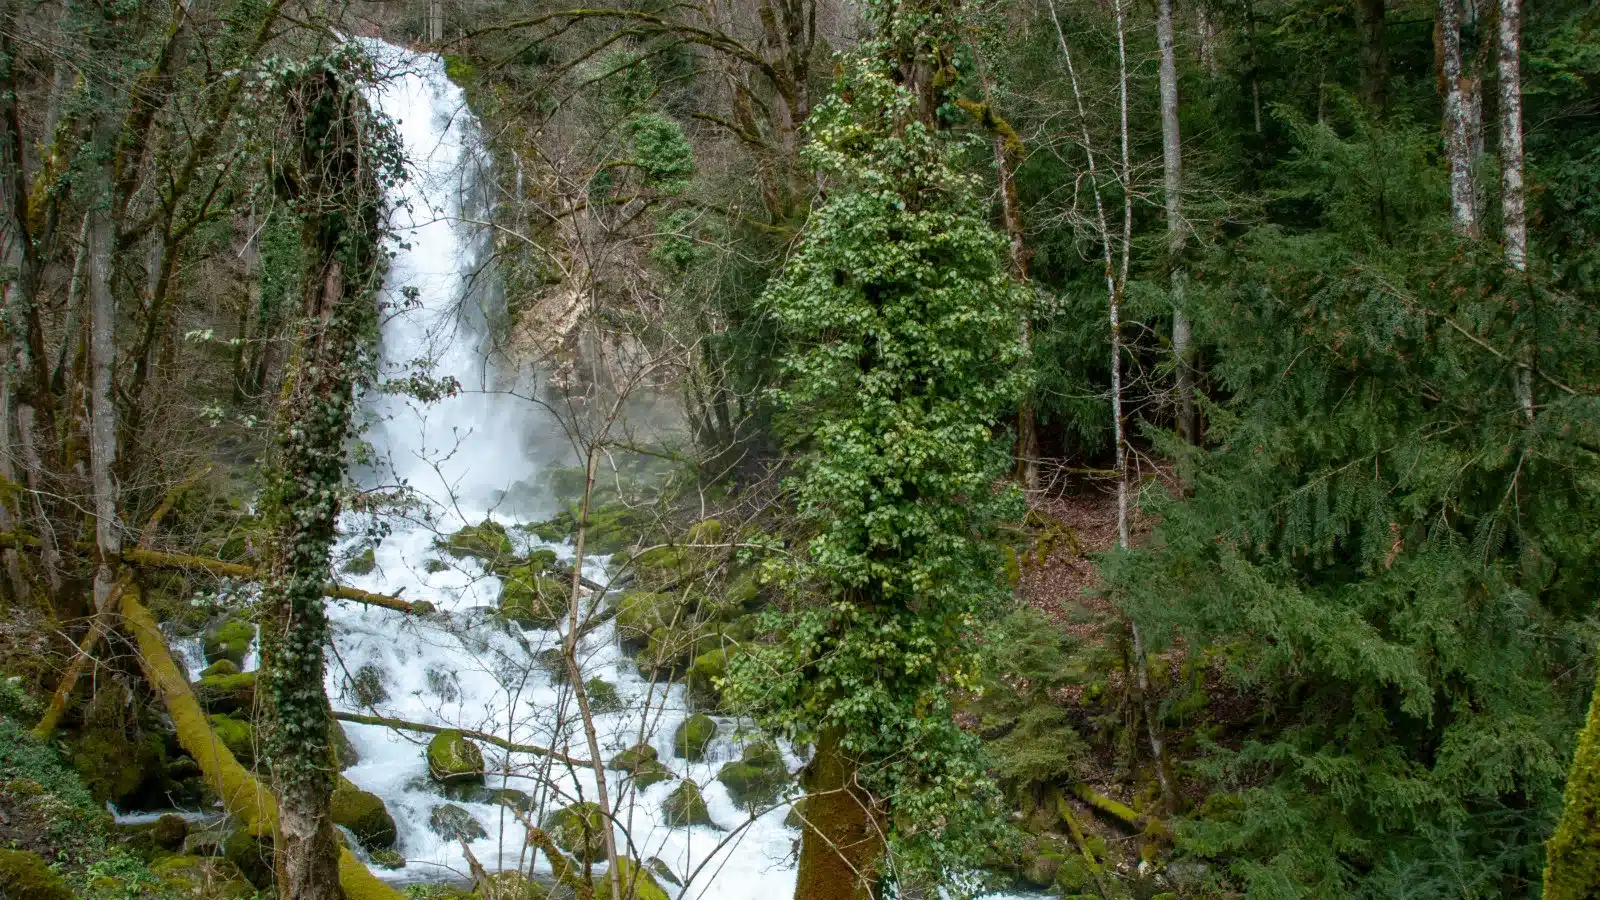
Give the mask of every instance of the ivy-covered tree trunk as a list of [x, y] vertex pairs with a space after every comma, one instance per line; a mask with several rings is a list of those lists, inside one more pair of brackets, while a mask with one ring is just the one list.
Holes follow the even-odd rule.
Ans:
[[276, 860], [278, 896], [295, 900], [338, 900], [338, 841], [329, 808], [335, 781], [328, 706], [324, 691], [324, 649], [329, 634], [322, 587], [328, 578], [345, 471], [345, 447], [362, 359], [361, 347], [374, 328], [379, 229], [377, 185], [364, 146], [366, 107], [352, 85], [330, 61], [290, 75], [287, 84], [290, 141], [298, 145], [298, 166], [278, 171], [279, 188], [303, 221], [304, 270], [297, 340], [280, 399], [278, 435], [264, 509], [274, 537], [264, 593], [263, 671], [267, 679], [270, 728], [267, 750], [280, 807]]

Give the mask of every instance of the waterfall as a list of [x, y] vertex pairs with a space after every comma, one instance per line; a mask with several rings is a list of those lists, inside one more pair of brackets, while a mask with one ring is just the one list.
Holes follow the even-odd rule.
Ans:
[[[355, 513], [345, 516], [346, 553], [378, 536], [373, 571], [340, 577], [357, 587], [435, 603], [437, 614], [423, 618], [351, 604], [330, 604], [334, 636], [326, 686], [336, 708], [495, 734], [513, 742], [560, 748], [576, 758], [589, 756], [570, 691], [539, 665], [538, 653], [560, 646], [556, 632], [521, 628], [491, 614], [502, 583], [472, 560], [451, 560], [433, 545], [438, 536], [489, 517], [501, 522], [525, 549], [548, 547], [570, 560], [572, 547], [545, 543], [515, 528], [542, 513], [527, 490], [561, 432], [537, 405], [506, 391], [519, 380], [491, 363], [489, 334], [499, 301], [487, 260], [485, 172], [490, 168], [461, 88], [449, 82], [441, 59], [370, 40], [368, 47], [392, 76], [370, 92], [371, 101], [397, 124], [413, 176], [389, 198], [397, 241], [384, 295], [391, 302], [381, 327], [379, 385], [364, 399], [369, 449], [351, 474], [365, 488], [405, 484], [423, 500], [418, 514], [377, 520]], [[598, 732], [607, 758], [645, 737], [678, 778], [692, 777], [701, 787], [716, 827], [670, 828], [664, 824], [661, 803], [677, 780], [618, 796], [620, 773], [608, 780], [619, 820], [618, 845], [640, 860], [658, 859], [680, 877], [700, 869], [685, 897], [767, 898], [792, 892], [798, 832], [782, 824], [788, 809], [779, 806], [750, 824], [715, 777], [720, 766], [739, 754], [734, 720], [726, 719], [702, 763], [675, 759], [671, 742], [688, 704], [681, 685], [651, 686], [619, 648], [609, 624], [586, 636], [578, 653], [586, 675], [616, 684], [624, 709], [598, 717]], [[343, 727], [361, 757], [345, 777], [381, 797], [396, 821], [406, 867], [378, 874], [401, 882], [466, 877], [468, 866], [460, 845], [429, 829], [434, 809], [453, 802], [474, 817], [486, 835], [471, 842], [472, 854], [489, 869], [527, 869], [531, 855], [522, 826], [503, 805], [447, 798], [429, 778], [423, 750], [429, 735], [347, 723]], [[534, 817], [596, 794], [592, 771], [572, 771], [534, 754], [507, 754], [485, 744], [489, 787], [522, 791], [537, 808]], [[428, 404], [382, 387], [418, 375], [458, 381], [460, 393]], [[603, 562], [588, 561], [585, 574], [604, 579]], [[550, 872], [541, 853], [537, 872]], [[791, 770], [800, 763], [784, 749]]]

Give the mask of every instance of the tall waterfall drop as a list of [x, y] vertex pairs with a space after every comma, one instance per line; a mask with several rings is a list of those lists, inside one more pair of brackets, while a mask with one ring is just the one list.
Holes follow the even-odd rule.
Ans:
[[[490, 363], [488, 332], [495, 300], [482, 221], [489, 215], [482, 176], [489, 165], [461, 89], [449, 81], [440, 59], [371, 40], [368, 47], [392, 76], [370, 94], [374, 104], [397, 123], [414, 174], [390, 199], [398, 246], [385, 287], [391, 305], [381, 329], [381, 382], [421, 374], [459, 382], [460, 393], [429, 404], [378, 388], [367, 396], [369, 457], [352, 475], [373, 489], [403, 483], [425, 499], [426, 514], [387, 520], [368, 574], [343, 577], [356, 587], [435, 603], [438, 613], [420, 618], [380, 609], [335, 603], [327, 688], [337, 710], [494, 734], [512, 743], [552, 747], [579, 759], [589, 755], [570, 688], [552, 679], [538, 655], [561, 644], [556, 631], [520, 628], [493, 615], [502, 581], [470, 559], [453, 560], [436, 546], [438, 536], [489, 518], [501, 522], [523, 550], [547, 547], [570, 560], [571, 547], [540, 542], [514, 527], [550, 510], [523, 509], [507, 501], [507, 492], [537, 476], [536, 451], [563, 441], [558, 425], [535, 404], [503, 391], [517, 376]], [[738, 757], [737, 722], [726, 718], [702, 762], [674, 757], [673, 735], [689, 704], [680, 685], [652, 685], [620, 650], [610, 624], [584, 637], [578, 653], [586, 678], [599, 677], [617, 687], [623, 709], [598, 717], [599, 740], [607, 758], [645, 739], [676, 777], [636, 791], [615, 772], [608, 778], [620, 852], [692, 880], [685, 890], [662, 878], [660, 885], [676, 898], [768, 898], [792, 892], [798, 832], [783, 825], [788, 809], [780, 806], [751, 822], [714, 777], [723, 764]], [[343, 774], [355, 784], [380, 796], [397, 823], [404, 868], [378, 873], [397, 881], [464, 879], [470, 869], [460, 841], [440, 834], [465, 826], [472, 855], [488, 869], [528, 869], [533, 856], [522, 825], [501, 798], [529, 804], [533, 821], [578, 800], [597, 797], [593, 772], [529, 753], [508, 753], [483, 743], [488, 772], [485, 789], [450, 792], [430, 779], [424, 751], [429, 734], [345, 723], [360, 760]], [[714, 825], [667, 827], [662, 800], [689, 777], [701, 786]], [[347, 515], [348, 553], [368, 539], [369, 518]], [[585, 562], [586, 575], [603, 581], [603, 564]], [[549, 875], [549, 861], [539, 853], [535, 873]], [[791, 770], [800, 761], [784, 750]]]

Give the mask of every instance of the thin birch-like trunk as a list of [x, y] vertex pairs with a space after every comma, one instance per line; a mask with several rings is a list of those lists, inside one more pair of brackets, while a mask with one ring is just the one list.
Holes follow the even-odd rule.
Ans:
[[[117, 413], [114, 395], [117, 305], [112, 283], [116, 235], [108, 202], [111, 191], [111, 173], [106, 163], [98, 167], [95, 205], [91, 208], [86, 235], [86, 275], [90, 333], [89, 348], [89, 450], [92, 493], [99, 558], [94, 581], [94, 598], [97, 615], [105, 611], [116, 581], [116, 563], [121, 551], [121, 527], [118, 517], [118, 493], [115, 475], [117, 456]], [[115, 139], [117, 118], [105, 112], [97, 128], [99, 145], [109, 147]]]
[[1450, 175], [1451, 210], [1453, 227], [1462, 236], [1476, 236], [1477, 220], [1471, 173], [1470, 101], [1464, 92], [1463, 63], [1461, 44], [1461, 0], [1438, 0], [1440, 40], [1440, 59], [1445, 92], [1444, 123], [1446, 152]]
[[1361, 35], [1361, 88], [1364, 101], [1374, 110], [1383, 111], [1387, 105], [1387, 91], [1389, 75], [1389, 63], [1385, 32], [1386, 6], [1385, 0], [1358, 0], [1357, 11], [1358, 25]]
[[1199, 438], [1194, 403], [1194, 381], [1191, 360], [1191, 326], [1185, 308], [1185, 275], [1180, 259], [1186, 242], [1187, 230], [1182, 209], [1182, 157], [1172, 0], [1158, 0], [1157, 36], [1160, 54], [1159, 83], [1162, 129], [1164, 192], [1173, 312], [1172, 337], [1177, 398], [1176, 424], [1178, 433], [1183, 440], [1194, 444]]
[[[1498, 62], [1499, 110], [1501, 118], [1500, 149], [1501, 184], [1501, 206], [1506, 260], [1508, 265], [1519, 273], [1526, 273], [1527, 263], [1526, 195], [1523, 174], [1523, 146], [1520, 75], [1520, 53], [1522, 6], [1521, 0], [1501, 0], [1498, 28], [1499, 57]], [[1530, 422], [1534, 419], [1535, 407], [1531, 348], [1526, 345], [1518, 352], [1521, 364], [1514, 373], [1516, 399], [1525, 419]]]

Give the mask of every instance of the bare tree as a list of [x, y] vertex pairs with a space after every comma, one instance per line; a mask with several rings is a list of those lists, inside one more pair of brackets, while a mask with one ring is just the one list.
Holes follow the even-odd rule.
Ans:
[[1472, 180], [1472, 158], [1471, 111], [1463, 70], [1463, 57], [1461, 45], [1461, 0], [1438, 0], [1439, 53], [1445, 98], [1444, 109], [1444, 127], [1447, 162], [1449, 166], [1452, 222], [1456, 231], [1464, 236], [1476, 236], [1478, 229], [1476, 203]]
[[1170, 281], [1173, 305], [1172, 337], [1177, 397], [1177, 431], [1181, 438], [1192, 443], [1199, 439], [1194, 400], [1194, 382], [1191, 355], [1191, 326], [1184, 304], [1185, 279], [1181, 259], [1188, 231], [1182, 208], [1182, 156], [1172, 0], [1159, 0], [1157, 30], [1160, 55], [1159, 74], [1165, 208], [1167, 220]]

